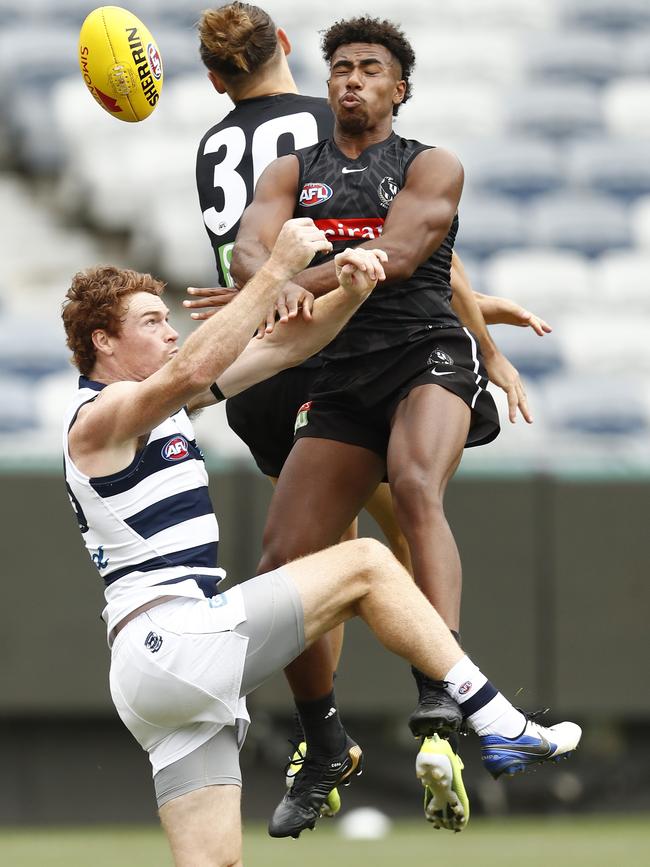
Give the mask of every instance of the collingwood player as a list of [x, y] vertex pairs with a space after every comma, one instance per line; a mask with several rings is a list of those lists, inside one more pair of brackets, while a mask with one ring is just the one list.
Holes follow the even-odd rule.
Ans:
[[[414, 55], [401, 30], [387, 22], [364, 18], [336, 24], [323, 37], [324, 54], [330, 65], [329, 102], [336, 119], [333, 138], [277, 160], [259, 179], [254, 201], [243, 218], [232, 263], [234, 277], [243, 282], [262, 265], [282, 221], [293, 214], [310, 215], [338, 249], [342, 244], [388, 247], [387, 282], [323, 353], [325, 361], [296, 420], [297, 439], [275, 490], [265, 532], [262, 571], [333, 543], [387, 473], [400, 525], [409, 543], [416, 582], [453, 631], [459, 627], [461, 576], [459, 555], [443, 510], [444, 492], [460, 461], [464, 447], [490, 442], [500, 431], [496, 408], [487, 388], [488, 377], [508, 393], [511, 421], [518, 408], [527, 421], [531, 420], [519, 375], [493, 344], [475, 298], [467, 286], [456, 285], [452, 300], [450, 277], [463, 175], [458, 159], [446, 151], [401, 138], [392, 131], [392, 118], [409, 94]], [[338, 716], [327, 712], [333, 705], [331, 670], [315, 647], [293, 664], [293, 670], [323, 689], [320, 701], [312, 700], [310, 713], [321, 720], [320, 751], [334, 755], [347, 738]], [[408, 721], [414, 736], [449, 734], [463, 719], [441, 686], [414, 669], [420, 702]], [[335, 286], [332, 262], [324, 257], [293, 282], [319, 296]], [[281, 815], [301, 811], [313, 796], [314, 774], [303, 773], [278, 809]], [[297, 291], [294, 284], [286, 289], [289, 297]]]
[[[232, 251], [243, 210], [252, 201], [255, 184], [268, 164], [277, 157], [329, 137], [333, 131], [333, 116], [326, 99], [299, 95], [286, 59], [291, 47], [287, 36], [260, 7], [242, 3], [233, 3], [203, 13], [199, 26], [201, 55], [215, 90], [229, 95], [236, 107], [205, 134], [198, 148], [196, 171], [198, 193], [206, 227], [215, 255], [221, 289], [192, 290], [195, 297], [185, 303], [200, 320], [235, 297], [237, 291], [229, 269]], [[227, 401], [228, 423], [250, 448], [259, 469], [276, 482], [293, 443], [295, 419], [321, 363], [314, 357], [299, 367], [291, 368]], [[328, 748], [319, 708], [324, 694], [334, 704], [328, 670], [336, 667], [341, 648], [342, 632], [331, 638], [331, 647], [317, 646], [312, 649], [312, 664], [306, 667], [302, 662], [286, 671], [313, 747]], [[379, 524], [397, 558], [411, 570], [408, 547], [395, 519], [389, 487], [380, 483], [365, 506]], [[486, 320], [531, 327], [540, 335], [549, 330], [545, 322], [509, 300], [475, 294]], [[310, 313], [314, 296], [296, 283], [278, 312], [286, 318]], [[459, 258], [453, 254], [451, 283], [458, 293], [469, 286]], [[333, 664], [319, 663], [319, 654], [333, 654]], [[354, 521], [341, 537], [354, 535]], [[273, 316], [266, 323], [272, 328]]]

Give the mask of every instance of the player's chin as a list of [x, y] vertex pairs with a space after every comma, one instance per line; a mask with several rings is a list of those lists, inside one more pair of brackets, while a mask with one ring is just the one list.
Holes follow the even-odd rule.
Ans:
[[365, 131], [368, 126], [368, 114], [360, 108], [362, 107], [358, 105], [351, 109], [343, 109], [338, 112], [337, 117], [338, 124], [341, 130], [348, 134], [357, 134]]

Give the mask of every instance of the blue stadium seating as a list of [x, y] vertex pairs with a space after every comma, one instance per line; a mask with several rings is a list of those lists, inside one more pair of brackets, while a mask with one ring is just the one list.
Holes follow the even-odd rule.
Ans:
[[579, 31], [561, 31], [540, 34], [536, 33], [527, 40], [524, 54], [527, 74], [532, 82], [542, 82], [548, 84], [581, 84], [600, 85], [625, 71], [625, 59], [622, 55], [615, 39], [611, 35], [600, 33], [587, 33]]
[[468, 254], [477, 258], [488, 256], [500, 249], [521, 247], [525, 244], [526, 239], [521, 207], [508, 199], [491, 196], [481, 197], [462, 199], [459, 211], [460, 228], [457, 247], [461, 256]]
[[602, 108], [598, 88], [588, 85], [532, 84], [512, 91], [506, 97], [506, 108], [508, 127], [518, 135], [545, 136], [551, 138], [561, 138], [585, 136], [594, 136], [603, 132]]
[[595, 141], [578, 141], [571, 146], [568, 156], [568, 179], [576, 186], [602, 193], [615, 195], [624, 199], [632, 199], [644, 194], [650, 194], [650, 159], [648, 142], [643, 140], [610, 139], [606, 138]]
[[528, 244], [574, 250], [588, 256], [595, 256], [609, 249], [629, 247], [632, 242], [630, 219], [627, 209], [615, 198], [597, 194], [566, 191], [538, 198], [530, 207], [527, 216]]
[[650, 6], [646, 0], [561, 0], [557, 4], [557, 9], [560, 16], [560, 28], [564, 24], [569, 26], [587, 28], [599, 29], [607, 31], [625, 31], [650, 27]]
[[554, 143], [539, 139], [518, 138], [484, 139], [470, 143], [457, 151], [464, 166], [468, 185], [472, 191], [482, 194], [510, 195], [525, 198], [557, 190], [565, 184], [565, 170], [560, 149]]

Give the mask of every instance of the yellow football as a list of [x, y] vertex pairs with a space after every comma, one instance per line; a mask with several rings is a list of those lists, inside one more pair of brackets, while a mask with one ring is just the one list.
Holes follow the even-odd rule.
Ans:
[[137, 17], [125, 9], [115, 6], [103, 6], [92, 11], [85, 20], [82, 26], [79, 39], [79, 61], [82, 75], [88, 89], [98, 104], [112, 116], [127, 122], [141, 121], [151, 114], [160, 98], [163, 82], [163, 68], [161, 56], [155, 41], [149, 31]]

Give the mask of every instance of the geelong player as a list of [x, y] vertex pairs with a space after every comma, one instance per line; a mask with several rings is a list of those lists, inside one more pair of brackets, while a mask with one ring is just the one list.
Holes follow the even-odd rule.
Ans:
[[[568, 755], [579, 744], [580, 728], [569, 721], [546, 729], [527, 719], [499, 693], [457, 645], [440, 618], [387, 548], [369, 539], [347, 542], [220, 593], [216, 587], [223, 574], [217, 567], [218, 527], [207, 489], [207, 477], [187, 413], [216, 401], [213, 393], [231, 395], [315, 351], [332, 336], [384, 275], [382, 251], [346, 251], [335, 259], [341, 287], [316, 303], [312, 324], [295, 321], [261, 341], [248, 341], [251, 333], [286, 281], [307, 265], [314, 253], [332, 247], [310, 220], [290, 221], [281, 231], [267, 262], [228, 308], [196, 330], [180, 350], [161, 296], [163, 285], [146, 274], [100, 266], [75, 275], [62, 310], [67, 341], [81, 375], [78, 390], [63, 421], [63, 450], [67, 485], [88, 552], [105, 585], [106, 606], [103, 613], [111, 649], [110, 688], [120, 718], [150, 756], [160, 815], [177, 867], [242, 864], [239, 750], [248, 724], [245, 696], [319, 637], [353, 616], [361, 616], [389, 650], [401, 655], [432, 678], [446, 682], [448, 692], [466, 710], [469, 727], [480, 736], [484, 766], [495, 776], [523, 770], [529, 765]], [[342, 761], [322, 775], [323, 794], [360, 770], [361, 752], [351, 743]], [[302, 816], [289, 832], [297, 836], [306, 824]]]
[[[512, 421], [517, 408], [530, 420], [522, 385], [515, 370], [493, 345], [475, 298], [466, 285], [450, 286], [453, 245], [458, 226], [457, 209], [463, 181], [461, 164], [447, 151], [397, 137], [392, 130], [392, 118], [408, 95], [414, 53], [400, 30], [389, 23], [363, 18], [333, 26], [324, 37], [325, 58], [330, 62], [329, 101], [336, 119], [333, 138], [278, 160], [259, 179], [254, 202], [243, 217], [232, 264], [233, 274], [242, 282], [262, 265], [282, 220], [293, 214], [311, 215], [335, 245], [360, 244], [365, 248], [389, 244], [388, 282], [323, 353], [325, 362], [295, 423], [298, 438], [276, 489], [267, 524], [261, 571], [334, 542], [387, 473], [399, 521], [409, 544], [416, 581], [453, 631], [458, 629], [461, 575], [458, 551], [441, 507], [446, 486], [460, 462], [464, 447], [490, 442], [499, 430], [496, 408], [486, 388], [488, 377], [508, 391]], [[347, 738], [337, 715], [327, 715], [333, 699], [325, 652], [316, 647], [292, 665], [293, 681], [322, 691], [320, 700], [311, 700], [310, 717], [320, 720], [319, 757], [336, 759]], [[462, 717], [440, 685], [415, 670], [420, 702], [409, 722], [414, 735], [425, 736], [457, 729]], [[319, 296], [335, 286], [333, 265], [324, 258], [293, 282]], [[310, 800], [319, 775], [307, 761], [300, 779], [279, 811], [301, 810], [300, 797]]]

